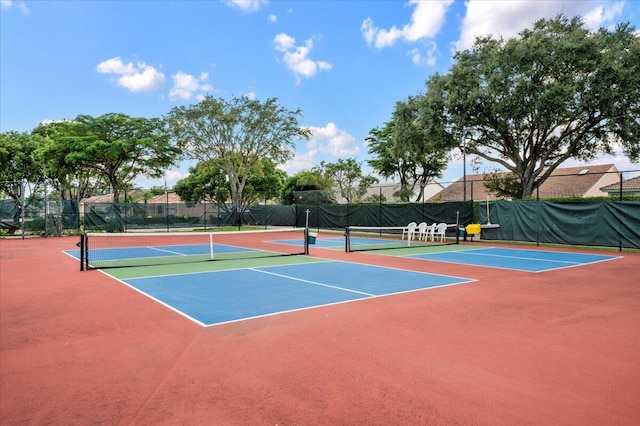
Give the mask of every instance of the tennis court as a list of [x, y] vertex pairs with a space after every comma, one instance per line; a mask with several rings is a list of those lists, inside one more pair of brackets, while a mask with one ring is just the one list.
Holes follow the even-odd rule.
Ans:
[[123, 279], [122, 282], [167, 306], [201, 325], [206, 326], [311, 308], [431, 288], [472, 282], [473, 280], [463, 278], [336, 261], [319, 261], [321, 262], [290, 264], [203, 272], [188, 274], [175, 274]]
[[617, 255], [602, 251], [526, 248], [478, 242], [457, 245], [408, 247], [368, 251], [345, 252], [345, 236], [320, 232], [308, 255], [295, 255], [304, 249], [300, 233], [255, 233], [244, 236], [230, 235], [169, 238], [151, 237], [138, 247], [124, 235], [89, 238], [88, 258], [108, 269], [79, 271], [77, 237], [0, 241], [0, 351], [0, 423], [9, 424], [473, 424], [492, 425], [533, 424], [638, 424], [640, 321], [639, 253]]
[[[308, 253], [303, 243], [306, 235], [295, 229], [284, 231], [262, 231], [246, 233], [197, 234], [123, 235], [114, 236], [99, 234], [86, 245], [93, 247], [87, 265], [118, 266], [139, 266], [109, 273], [128, 286], [202, 326], [208, 326], [383, 296], [471, 282], [476, 279], [340, 261], [324, 260], [298, 256], [284, 260], [282, 255]], [[417, 241], [399, 240], [397, 235], [386, 238], [373, 236], [349, 236], [349, 244], [357, 250], [378, 250], [392, 245], [401, 248], [401, 256], [416, 259], [530, 272], [541, 272], [616, 259], [616, 256], [490, 247], [478, 248], [459, 246], [436, 247]], [[345, 247], [345, 236], [328, 235], [313, 242], [320, 249], [336, 249]], [[216, 258], [237, 262], [192, 269], [191, 263], [177, 267], [174, 262], [196, 262]], [[81, 260], [81, 250], [68, 250], [67, 254]], [[383, 251], [388, 255], [394, 255], [394, 249]], [[261, 250], [266, 243], [270, 246], [268, 251]], [[275, 253], [271, 246], [276, 246], [280, 249]]]
[[412, 254], [406, 256], [426, 260], [480, 266], [530, 272], [543, 272], [557, 269], [580, 266], [589, 264], [617, 259], [619, 256], [551, 251], [517, 249], [505, 248], [488, 247], [484, 248], [462, 248], [462, 250]]
[[[574, 267], [618, 259], [620, 256], [598, 254], [570, 252], [559, 250], [550, 251], [539, 249], [508, 248], [487, 246], [477, 247], [469, 245], [452, 244], [453, 240], [445, 241], [440, 244], [433, 241], [418, 239], [404, 239], [402, 234], [398, 234], [384, 238], [373, 236], [353, 236], [348, 233], [346, 237], [351, 251], [379, 251], [380, 254], [464, 265], [478, 266], [536, 273], [565, 268]], [[328, 238], [318, 247], [329, 248], [339, 248], [341, 240], [337, 238]], [[370, 228], [373, 234], [377, 232], [374, 228]]]
[[[138, 268], [111, 269], [109, 274], [123, 283], [180, 314], [203, 326], [208, 326], [305, 309], [445, 286], [472, 282], [472, 279], [348, 262], [285, 256], [294, 253], [300, 253], [302, 242], [300, 238], [279, 239], [297, 231], [276, 231], [240, 233], [235, 232], [203, 235], [184, 234], [138, 235], [119, 236], [99, 235], [97, 241], [106, 243], [91, 249], [89, 265], [117, 265], [130, 266], [138, 264]], [[201, 266], [202, 272], [193, 263], [177, 265], [172, 264], [175, 260], [196, 262], [222, 257], [225, 262]], [[255, 247], [265, 243], [289, 248], [276, 252], [270, 250], [265, 253]], [[332, 247], [339, 242], [344, 246], [344, 239], [328, 238], [320, 247]], [[65, 252], [80, 261], [80, 250], [69, 250]], [[224, 241], [235, 241], [234, 245], [213, 243], [213, 238]], [[245, 246], [238, 246], [239, 237], [243, 238]], [[212, 244], [204, 244], [196, 240], [210, 240]]]

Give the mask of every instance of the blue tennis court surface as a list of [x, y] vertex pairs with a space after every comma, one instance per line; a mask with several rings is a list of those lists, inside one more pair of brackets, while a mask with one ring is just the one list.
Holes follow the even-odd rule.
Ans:
[[471, 282], [475, 280], [465, 278], [417, 272], [360, 264], [333, 261], [304, 264], [296, 264], [173, 275], [127, 279], [121, 281], [200, 324], [206, 326], [292, 311], [412, 291]]
[[[320, 248], [345, 248], [345, 237], [333, 237], [331, 238], [325, 238], [317, 239], [313, 245]], [[351, 246], [365, 245], [386, 244], [390, 243], [390, 239], [386, 238], [355, 237], [352, 236], [350, 241]], [[288, 244], [293, 244], [297, 242], [294, 240], [282, 240], [277, 243]]]
[[618, 256], [613, 256], [562, 252], [518, 249], [502, 248], [482, 248], [434, 253], [424, 253], [406, 256], [413, 258], [453, 263], [508, 269], [532, 272], [540, 272], [610, 260], [618, 258]]

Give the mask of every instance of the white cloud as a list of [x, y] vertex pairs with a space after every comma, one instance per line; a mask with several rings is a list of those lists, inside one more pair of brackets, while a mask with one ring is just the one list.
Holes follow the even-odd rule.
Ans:
[[617, 19], [617, 17], [621, 16], [626, 3], [623, 1], [614, 2], [606, 2], [594, 8], [583, 15], [583, 21], [588, 28], [595, 30], [603, 26], [607, 26]]
[[438, 56], [437, 45], [433, 40], [441, 29], [445, 21], [445, 15], [454, 0], [432, 1], [410, 0], [406, 5], [414, 7], [410, 22], [399, 28], [394, 25], [389, 29], [383, 29], [376, 27], [372, 18], [368, 17], [362, 23], [360, 30], [368, 45], [380, 49], [394, 46], [397, 42], [420, 43], [424, 46], [423, 51], [417, 47], [411, 48], [408, 53], [413, 63], [420, 66], [434, 66]]
[[115, 57], [99, 63], [96, 68], [98, 73], [107, 74], [115, 74], [120, 76], [114, 79], [118, 85], [127, 89], [133, 92], [147, 92], [157, 90], [164, 86], [165, 80], [164, 74], [158, 71], [153, 67], [141, 61], [136, 64], [130, 63], [123, 63], [120, 57]]
[[280, 168], [289, 174], [294, 174], [299, 172], [303, 170], [309, 170], [315, 166], [319, 163], [317, 159], [318, 151], [316, 150], [311, 150], [305, 153], [296, 153], [293, 159], [287, 162], [283, 165]]
[[197, 78], [193, 75], [179, 72], [176, 74], [172, 75], [173, 83], [173, 87], [170, 89], [169, 94], [171, 100], [180, 99], [189, 99], [193, 97], [196, 92], [201, 92], [196, 95], [197, 100], [204, 100], [204, 93], [212, 90], [213, 89], [212, 85], [208, 82], [209, 75], [205, 72], [201, 73]]
[[348, 158], [357, 156], [360, 152], [360, 147], [356, 142], [355, 138], [342, 129], [338, 128], [335, 124], [330, 122], [323, 127], [317, 127], [309, 126], [312, 134], [306, 143], [306, 152], [297, 152], [293, 159], [284, 164], [281, 168], [290, 174], [294, 174], [303, 170], [309, 170], [320, 163], [320, 159], [330, 162], [334, 162], [340, 158]]
[[233, 7], [236, 7], [240, 9], [244, 12], [256, 12], [261, 9], [264, 5], [268, 4], [268, 0], [222, 0], [223, 3]]
[[273, 41], [276, 44], [275, 49], [280, 51], [285, 52], [295, 47], [295, 38], [292, 37], [284, 33], [280, 33], [275, 37]]
[[276, 22], [277, 20], [277, 16], [274, 14], [270, 14], [267, 18], [268, 21], [272, 22]]
[[626, 3], [622, 1], [601, 0], [589, 1], [566, 1], [548, 0], [526, 1], [478, 0], [468, 0], [465, 4], [467, 9], [462, 24], [461, 36], [454, 46], [457, 51], [471, 48], [477, 36], [492, 35], [496, 37], [511, 38], [517, 36], [524, 28], [531, 28], [532, 24], [538, 20], [545, 18], [552, 18], [561, 13], [570, 18], [574, 16], [581, 16], [588, 27], [594, 29], [611, 24], [617, 18], [621, 15]]
[[100, 73], [130, 74], [136, 72], [136, 69], [133, 63], [124, 64], [120, 57], [115, 57], [102, 62], [97, 66], [97, 71]]
[[17, 1], [17, 2], [10, 0], [0, 0], [0, 7], [3, 9], [12, 9], [14, 8], [19, 10], [22, 14], [26, 15], [30, 15], [30, 11], [25, 2], [21, 1]]
[[411, 49], [408, 53], [411, 58], [412, 62], [416, 65], [421, 66], [430, 67], [434, 66], [439, 56], [439, 52], [437, 48], [437, 44], [432, 41], [426, 41], [424, 44], [424, 51], [419, 50], [421, 49], [415, 48]]
[[415, 6], [409, 23], [400, 28], [393, 26], [389, 29], [382, 29], [375, 26], [373, 20], [369, 17], [364, 20], [360, 29], [368, 45], [379, 49], [392, 46], [398, 41], [415, 42], [434, 38], [437, 35], [445, 21], [445, 15], [454, 0], [434, 1], [430, 1], [410, 0], [407, 5]]
[[337, 158], [341, 158], [355, 156], [360, 152], [360, 148], [357, 143], [354, 137], [344, 130], [338, 128], [335, 124], [330, 122], [324, 127], [309, 127], [312, 133], [308, 143], [311, 150], [316, 149], [320, 152]]
[[289, 70], [293, 72], [296, 78], [296, 84], [300, 84], [302, 78], [309, 78], [315, 76], [318, 71], [328, 71], [334, 66], [326, 61], [316, 61], [309, 58], [309, 54], [313, 48], [313, 39], [306, 40], [303, 45], [297, 46], [294, 38], [284, 33], [280, 33], [273, 40], [275, 50], [283, 53], [282, 59]]

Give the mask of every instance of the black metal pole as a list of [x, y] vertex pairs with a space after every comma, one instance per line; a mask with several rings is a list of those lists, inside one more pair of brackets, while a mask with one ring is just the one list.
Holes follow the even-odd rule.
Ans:
[[165, 178], [165, 198], [166, 196], [165, 205], [165, 211], [166, 225], [166, 229], [168, 233], [169, 231], [169, 194], [167, 184]]
[[466, 130], [464, 126], [463, 129], [462, 135], [463, 153], [463, 201], [466, 202]]

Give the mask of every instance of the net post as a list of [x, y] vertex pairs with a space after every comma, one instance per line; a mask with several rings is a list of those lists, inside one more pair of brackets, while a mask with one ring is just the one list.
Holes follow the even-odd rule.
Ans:
[[459, 244], [460, 238], [460, 233], [459, 218], [460, 212], [458, 211], [456, 211], [456, 217], [455, 236], [455, 244]]
[[89, 254], [89, 236], [85, 232], [84, 237], [84, 246], [83, 250], [84, 258], [84, 266], [85, 270], [89, 270], [89, 258], [88, 260]]
[[350, 231], [349, 227], [346, 227], [345, 230], [345, 252], [350, 252]]
[[309, 253], [309, 230], [308, 226], [305, 226], [303, 234], [304, 234], [304, 255], [308, 255]]
[[214, 260], [214, 248], [213, 237], [213, 233], [210, 233], [209, 235], [209, 239], [210, 259], [213, 260]]
[[77, 244], [80, 249], [80, 271], [84, 271], [85, 269], [84, 265], [85, 257], [85, 234], [80, 233], [80, 240], [78, 244]]

